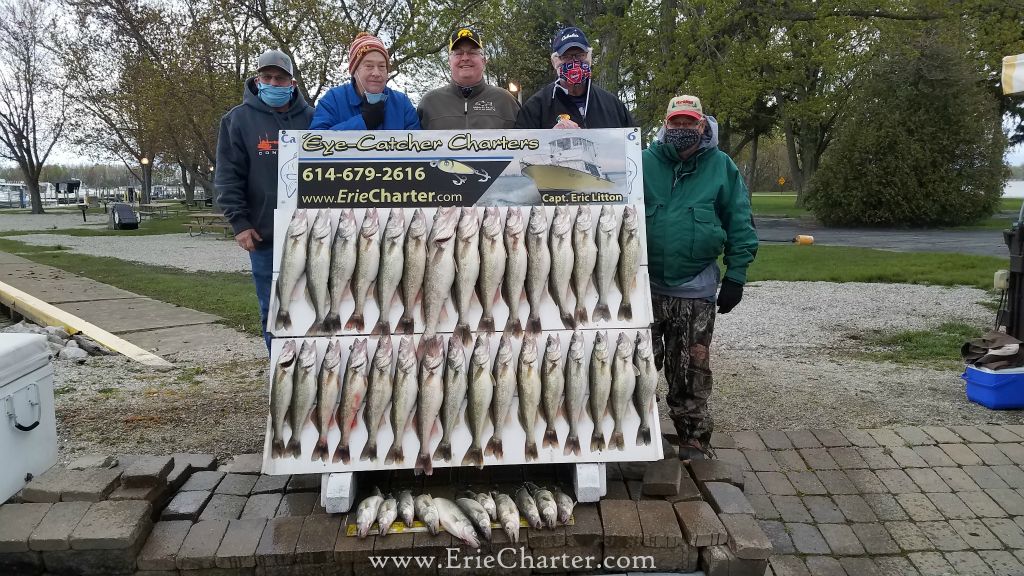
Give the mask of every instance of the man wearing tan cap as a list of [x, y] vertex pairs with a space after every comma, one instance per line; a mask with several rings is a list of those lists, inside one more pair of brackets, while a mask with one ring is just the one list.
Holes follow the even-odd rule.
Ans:
[[470, 28], [460, 28], [449, 37], [449, 63], [452, 81], [447, 85], [428, 92], [421, 101], [417, 110], [421, 125], [424, 129], [445, 130], [474, 129], [508, 129], [513, 127], [519, 110], [519, 103], [510, 93], [502, 88], [488, 84], [484, 79], [485, 66], [487, 61], [482, 40], [478, 33]]
[[[717, 148], [717, 121], [704, 114], [698, 97], [687, 95], [673, 97], [668, 105], [660, 138], [643, 151], [643, 163], [649, 268], [654, 316], [652, 335], [656, 366], [663, 368], [668, 385], [667, 404], [679, 438], [679, 457], [684, 460], [704, 458], [708, 454], [713, 424], [708, 405], [712, 384], [709, 356], [717, 304], [718, 313], [729, 313], [741, 300], [748, 266], [754, 260], [758, 246], [746, 186], [732, 159]], [[720, 271], [716, 260], [723, 254], [726, 271], [719, 290]]]

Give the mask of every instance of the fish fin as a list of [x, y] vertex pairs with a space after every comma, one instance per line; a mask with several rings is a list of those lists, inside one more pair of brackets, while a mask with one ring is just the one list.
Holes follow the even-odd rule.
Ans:
[[538, 458], [538, 450], [536, 442], [532, 441], [526, 442], [525, 451], [525, 457], [526, 461], [536, 461]]
[[628, 321], [632, 319], [632, 304], [620, 304], [617, 315], [617, 319], [621, 321]]
[[603, 451], [605, 448], [605, 441], [602, 430], [601, 432], [599, 428], [596, 428], [594, 434], [592, 435], [591, 442], [590, 451], [593, 452]]
[[370, 441], [368, 440], [364, 447], [360, 456], [360, 461], [367, 461], [376, 462], [378, 456], [377, 451], [377, 445], [375, 441]]
[[445, 441], [441, 441], [438, 445], [433, 456], [433, 460], [442, 460], [446, 462], [450, 462], [452, 458], [451, 446], [450, 442]]
[[611, 437], [608, 444], [608, 449], [611, 450], [616, 449], [620, 450], [620, 451], [624, 449], [624, 439], [622, 431], [617, 431], [612, 433]]
[[289, 440], [286, 447], [287, 452], [294, 458], [298, 458], [301, 454], [301, 445], [297, 436], [298, 435], [293, 434]]
[[458, 338], [464, 346], [468, 346], [472, 344], [472, 335], [468, 323], [463, 322], [459, 322], [453, 330], [453, 336]]
[[462, 461], [463, 466], [471, 465], [479, 468], [483, 468], [483, 453], [481, 448], [471, 446], [465, 455]]
[[493, 316], [485, 316], [481, 318], [477, 331], [480, 332], [488, 332], [493, 333], [495, 330], [495, 325]]
[[507, 332], [512, 332], [514, 336], [518, 338], [522, 336], [523, 330], [521, 320], [516, 316], [510, 315], [507, 321], [506, 325], [504, 329]]
[[637, 438], [636, 442], [637, 446], [644, 445], [649, 446], [651, 442], [651, 431], [649, 425], [641, 425], [638, 430]]
[[546, 448], [548, 447], [559, 448], [559, 443], [557, 433], [557, 431], [552, 427], [546, 429], [543, 437], [542, 446]]
[[324, 331], [322, 322], [317, 322], [314, 318], [314, 321], [305, 334], [305, 336], [315, 336], [324, 334]]
[[350, 331], [354, 330], [360, 332], [364, 331], [364, 318], [362, 313], [354, 312], [353, 313], [345, 324], [344, 328], [346, 331]]
[[392, 464], [396, 462], [402, 463], [405, 461], [403, 448], [400, 441], [393, 444], [386, 456], [385, 460], [385, 464]]
[[578, 436], [574, 435], [571, 435], [566, 438], [565, 443], [564, 455], [575, 454], [573, 455], [579, 456], [581, 452], [580, 444]]
[[572, 314], [563, 312], [560, 315], [563, 325], [567, 329], [576, 329], [576, 323], [574, 318]]
[[414, 469], [414, 475], [424, 474], [428, 476], [432, 476], [432, 461], [429, 453], [422, 453], [418, 454]]
[[326, 461], [327, 455], [328, 455], [327, 442], [326, 438], [318, 439], [318, 440], [312, 452], [311, 461]]
[[411, 312], [407, 316], [404, 312], [398, 323], [395, 330], [395, 334], [411, 334], [413, 331], [414, 321]]
[[339, 444], [332, 459], [332, 463], [338, 463], [339, 461], [345, 464], [349, 464], [351, 460], [350, 451], [350, 447]]
[[389, 322], [385, 319], [381, 318], [375, 325], [370, 334], [376, 336], [378, 335], [389, 336], [391, 332]]
[[324, 334], [335, 334], [341, 327], [341, 322], [338, 314], [333, 312], [327, 314], [321, 325]]
[[528, 319], [526, 331], [532, 334], [540, 334], [542, 329], [540, 319], [539, 317], [535, 317], [531, 315]]
[[292, 326], [289, 312], [279, 310], [276, 320], [278, 327], [286, 330], [290, 330]]
[[272, 458], [282, 458], [285, 454], [285, 444], [283, 440], [277, 439], [275, 438], [272, 442]]
[[488, 442], [486, 447], [485, 454], [489, 456], [493, 455], [500, 460], [503, 459], [503, 451], [502, 440], [498, 438], [492, 437]]
[[586, 325], [589, 323], [587, 310], [585, 306], [577, 306], [575, 309], [575, 321], [577, 325]]
[[610, 311], [607, 304], [598, 304], [595, 309], [593, 313], [593, 322], [603, 321], [602, 320], [606, 321], [611, 319]]

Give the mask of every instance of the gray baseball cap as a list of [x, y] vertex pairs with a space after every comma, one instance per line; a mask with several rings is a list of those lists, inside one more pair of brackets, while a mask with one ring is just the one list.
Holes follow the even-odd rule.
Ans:
[[285, 71], [291, 76], [293, 76], [292, 60], [280, 50], [272, 49], [261, 54], [258, 60], [257, 71], [261, 70], [266, 67], [271, 66], [277, 67]]

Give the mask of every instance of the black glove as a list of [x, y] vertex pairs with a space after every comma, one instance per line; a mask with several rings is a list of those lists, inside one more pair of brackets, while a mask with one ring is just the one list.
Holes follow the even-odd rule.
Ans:
[[366, 125], [367, 130], [377, 130], [383, 122], [385, 109], [385, 102], [383, 101], [373, 104], [368, 103], [364, 100], [360, 106], [361, 114]]
[[721, 285], [717, 300], [718, 306], [718, 313], [725, 314], [731, 311], [741, 301], [743, 293], [743, 285], [732, 280], [728, 279], [724, 279]]

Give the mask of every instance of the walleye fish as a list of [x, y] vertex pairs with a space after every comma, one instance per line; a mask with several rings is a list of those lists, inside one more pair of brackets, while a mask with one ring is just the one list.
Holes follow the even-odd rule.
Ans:
[[423, 280], [423, 303], [424, 329], [421, 344], [427, 341], [435, 335], [440, 316], [450, 295], [456, 272], [456, 265], [454, 255], [456, 240], [456, 232], [460, 213], [457, 207], [439, 208], [435, 216], [435, 221], [427, 240], [426, 255], [426, 264], [429, 274], [425, 274]]
[[468, 382], [465, 352], [461, 341], [453, 335], [449, 338], [443, 382], [443, 403], [441, 412], [442, 438], [434, 454], [434, 459], [450, 462], [452, 458], [451, 445], [451, 435], [457, 425], [463, 402], [466, 400]]
[[618, 320], [628, 321], [632, 319], [632, 310], [631, 297], [636, 281], [636, 277], [640, 261], [640, 249], [639, 224], [636, 207], [628, 204], [623, 210], [621, 227], [618, 240], [620, 253], [617, 269], [617, 285], [622, 296], [617, 315]]
[[379, 509], [377, 519], [379, 535], [383, 536], [390, 532], [392, 525], [398, 516], [397, 501], [393, 496], [389, 495], [382, 503]]
[[495, 503], [497, 519], [508, 538], [511, 543], [517, 544], [519, 540], [520, 520], [520, 516], [519, 511], [513, 499], [504, 493], [496, 492], [491, 493]]
[[536, 501], [524, 485], [517, 492], [515, 498], [515, 503], [520, 513], [526, 520], [529, 526], [535, 529], [541, 529], [543, 524]]
[[614, 424], [613, 431], [608, 445], [609, 449], [624, 450], [623, 423], [628, 415], [628, 408], [632, 401], [636, 386], [637, 368], [633, 365], [634, 347], [634, 342], [624, 331], [619, 334], [612, 364], [612, 379], [610, 395], [610, 406]]
[[580, 206], [573, 230], [573, 246], [575, 257], [572, 278], [572, 284], [576, 298], [575, 313], [575, 321], [577, 325], [584, 325], [588, 323], [588, 315], [586, 307], [586, 295], [598, 257], [597, 246], [595, 242], [591, 209], [587, 206]]
[[571, 517], [575, 504], [573, 499], [556, 486], [553, 490], [553, 494], [557, 507], [558, 521], [563, 525], [567, 524]]
[[414, 514], [415, 508], [414, 501], [411, 490], [406, 489], [399, 492], [397, 499], [397, 506], [398, 516], [407, 527], [413, 527], [414, 523]]
[[403, 438], [408, 421], [416, 407], [418, 392], [418, 365], [411, 336], [403, 336], [400, 342], [393, 387], [393, 393], [391, 409], [391, 422], [394, 435], [394, 441], [385, 458], [385, 463], [404, 462]]
[[315, 404], [317, 395], [317, 372], [315, 368], [316, 355], [315, 346], [312, 341], [304, 341], [300, 349], [298, 366], [295, 379], [289, 413], [289, 418], [292, 432], [288, 442], [286, 451], [296, 458], [301, 455], [301, 441], [302, 431], [305, 425], [309, 420]]
[[340, 461], [348, 465], [351, 461], [350, 446], [351, 433], [355, 427], [360, 409], [367, 392], [368, 385], [367, 380], [367, 339], [355, 339], [350, 349], [350, 353], [345, 371], [345, 376], [342, 391], [342, 398], [338, 412], [338, 421], [341, 432], [341, 438], [331, 462], [336, 463]]
[[478, 328], [479, 332], [495, 332], [495, 325], [493, 315], [493, 306], [505, 272], [507, 255], [502, 234], [503, 230], [500, 212], [497, 207], [486, 207], [480, 230], [480, 241], [481, 263], [478, 279], [477, 293], [482, 309], [482, 315]]
[[651, 439], [650, 419], [651, 415], [651, 405], [656, 393], [656, 389], [658, 381], [658, 371], [654, 363], [651, 336], [647, 330], [638, 330], [633, 361], [638, 373], [633, 397], [634, 403], [640, 419], [636, 443], [638, 445], [650, 445]]
[[478, 502], [479, 502], [492, 520], [496, 520], [497, 518], [496, 505], [490, 493], [486, 492], [481, 492], [473, 495], [472, 497]]
[[506, 332], [511, 331], [517, 338], [521, 336], [523, 331], [522, 324], [518, 313], [527, 274], [528, 258], [527, 249], [524, 236], [525, 232], [525, 225], [520, 207], [509, 207], [506, 216], [506, 221], [504, 231], [504, 238], [506, 254], [505, 273], [502, 283], [502, 293], [509, 310], [509, 314], [505, 329]]
[[423, 474], [432, 475], [432, 466], [430, 450], [430, 441], [435, 424], [444, 401], [444, 391], [443, 376], [445, 360], [442, 336], [435, 336], [424, 342], [424, 354], [420, 366], [417, 411], [417, 436], [419, 440], [419, 451], [414, 470], [415, 475]]
[[415, 517], [424, 523], [430, 534], [436, 536], [439, 531], [439, 514], [432, 497], [428, 494], [422, 494], [414, 497], [414, 507]]
[[453, 290], [453, 297], [458, 317], [457, 323], [454, 331], [454, 336], [460, 339], [464, 346], [469, 346], [472, 341], [472, 334], [468, 323], [469, 319], [469, 310], [472, 297], [478, 279], [481, 261], [479, 243], [480, 220], [475, 208], [469, 207], [464, 207], [459, 221], [456, 238], [455, 257], [457, 268]]
[[549, 292], [560, 313], [562, 322], [565, 327], [571, 329], [575, 327], [575, 321], [572, 308], [569, 303], [568, 294], [575, 261], [573, 245], [573, 220], [568, 208], [564, 206], [557, 206], [554, 210], [549, 237], [550, 259], [550, 277]]
[[537, 486], [528, 482], [525, 485], [536, 502], [541, 519], [548, 528], [554, 528], [557, 523], [557, 506], [555, 498], [551, 491]]
[[615, 210], [611, 205], [604, 205], [601, 210], [596, 232], [597, 259], [594, 272], [595, 286], [598, 293], [598, 301], [593, 314], [594, 321], [606, 321], [611, 319], [608, 301], [609, 292], [615, 277], [620, 254], [618, 220]]
[[416, 300], [423, 282], [426, 258], [427, 221], [422, 209], [416, 208], [405, 236], [404, 247], [404, 268], [400, 284], [402, 293], [403, 313], [396, 328], [399, 333], [410, 334], [414, 333], [414, 319], [413, 312]]
[[329, 299], [328, 284], [330, 273], [331, 249], [332, 240], [331, 235], [331, 224], [328, 210], [318, 210], [310, 231], [308, 241], [306, 267], [307, 288], [314, 308], [315, 314], [314, 322], [307, 331], [307, 335], [324, 333], [323, 323], [329, 311]]
[[503, 457], [502, 435], [505, 423], [517, 385], [516, 368], [513, 364], [514, 358], [508, 333], [503, 333], [498, 348], [493, 367], [494, 388], [491, 406], [492, 420], [494, 427], [494, 431], [486, 447], [485, 454], [496, 456], [500, 461]]
[[[328, 345], [327, 350], [322, 362], [318, 378], [317, 413], [314, 422], [319, 434], [317, 442], [312, 453], [312, 461], [327, 461], [329, 451], [327, 446], [330, 423], [334, 420], [341, 392], [341, 344], [336, 340], [331, 340]], [[337, 420], [338, 426], [342, 426], [341, 420]]]
[[565, 383], [563, 370], [561, 366], [561, 357], [560, 338], [558, 333], [548, 335], [543, 362], [541, 367], [542, 403], [546, 427], [542, 443], [543, 447], [559, 447], [557, 432], [555, 427], [557, 414], [563, 400]]
[[437, 510], [440, 523], [449, 534], [474, 548], [478, 547], [480, 543], [472, 522], [454, 502], [443, 498], [433, 498], [434, 504]]
[[364, 317], [365, 301], [370, 284], [376, 279], [380, 264], [379, 218], [376, 208], [370, 208], [365, 213], [358, 239], [358, 251], [357, 262], [351, 282], [354, 304], [354, 311], [344, 326], [344, 330], [353, 330], [361, 332], [365, 329]]
[[339, 332], [342, 326], [340, 318], [340, 311], [344, 293], [349, 284], [356, 265], [358, 252], [358, 235], [359, 229], [356, 224], [354, 212], [350, 207], [349, 209], [341, 211], [331, 250], [331, 257], [330, 274], [328, 284], [330, 296], [330, 309], [323, 322], [324, 333], [333, 334]]
[[592, 452], [605, 450], [605, 440], [602, 426], [604, 415], [608, 405], [611, 388], [611, 354], [609, 350], [607, 333], [598, 331], [596, 334], [593, 348], [591, 353], [589, 377], [590, 387], [589, 407], [594, 426], [590, 448]]
[[456, 498], [456, 504], [465, 514], [469, 518], [479, 534], [483, 536], [485, 540], [490, 541], [492, 536], [491, 529], [491, 520], [489, 514], [485, 509], [475, 498], [469, 497]]
[[389, 318], [392, 302], [404, 270], [404, 251], [403, 240], [405, 225], [405, 220], [402, 208], [392, 208], [386, 224], [380, 249], [380, 261], [375, 288], [375, 296], [380, 312], [378, 320], [371, 333], [388, 335], [391, 331]]
[[548, 224], [544, 206], [533, 206], [531, 212], [526, 234], [527, 258], [527, 272], [525, 284], [528, 304], [530, 309], [527, 324], [527, 331], [536, 334], [541, 333], [540, 308], [551, 267], [551, 255], [546, 245], [548, 230]]
[[285, 341], [275, 367], [271, 397], [272, 433], [272, 458], [282, 458], [285, 454], [284, 431], [284, 425], [291, 401], [293, 391], [296, 360], [295, 340], [290, 339]]
[[289, 224], [283, 247], [280, 265], [280, 271], [277, 282], [277, 298], [278, 308], [276, 324], [279, 329], [290, 330], [292, 326], [289, 309], [292, 302], [293, 293], [298, 282], [305, 270], [308, 245], [308, 224], [306, 210], [296, 209]]
[[525, 461], [532, 461], [538, 459], [538, 450], [534, 432], [541, 399], [541, 373], [536, 340], [532, 334], [527, 334], [522, 343], [519, 357], [517, 377], [519, 418], [526, 435], [525, 446]]
[[490, 369], [490, 347], [488, 334], [485, 332], [478, 335], [472, 354], [469, 376], [468, 396], [466, 412], [466, 420], [470, 430], [472, 438], [471, 444], [462, 461], [462, 465], [471, 465], [483, 468], [483, 447], [485, 429], [490, 411], [495, 385], [495, 381]]
[[363, 413], [364, 422], [366, 426], [368, 437], [360, 456], [361, 461], [369, 460], [376, 462], [378, 457], [377, 435], [385, 413], [392, 398], [393, 384], [392, 378], [393, 348], [390, 336], [382, 336], [379, 340], [369, 370], [366, 403]]
[[383, 503], [384, 499], [379, 489], [375, 487], [372, 495], [363, 500], [357, 507], [356, 518], [357, 533], [360, 538], [364, 538], [368, 535], [373, 524], [377, 520], [380, 507]]
[[588, 388], [588, 376], [585, 355], [585, 344], [583, 332], [577, 329], [573, 333], [569, 345], [564, 371], [565, 375], [564, 382], [565, 408], [569, 429], [565, 444], [564, 455], [573, 454], [577, 456], [581, 455], [581, 449], [578, 434], [578, 419], [582, 412]]

